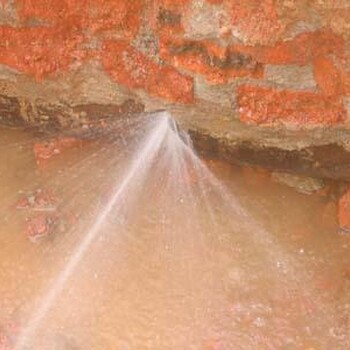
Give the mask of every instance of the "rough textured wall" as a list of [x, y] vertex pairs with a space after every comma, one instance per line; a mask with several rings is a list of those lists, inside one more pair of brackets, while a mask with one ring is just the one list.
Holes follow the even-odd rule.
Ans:
[[0, 121], [12, 125], [27, 123], [55, 129], [71, 128], [84, 130], [108, 125], [111, 120], [147, 110], [166, 108], [192, 133], [193, 140], [198, 147], [221, 155], [226, 158], [277, 169], [334, 179], [350, 180], [350, 130], [348, 121], [350, 108], [350, 0], [29, 0], [0, 0]]
[[[166, 108], [188, 129], [197, 148], [235, 162], [262, 166], [274, 170], [334, 180], [350, 181], [350, 0], [0, 0], [0, 122], [11, 125], [28, 124], [48, 129], [73, 129], [79, 133], [109, 127], [116, 118], [129, 116], [142, 111]], [[348, 230], [350, 226], [350, 189], [339, 201], [339, 224]], [[278, 174], [278, 178], [294, 183], [296, 178]], [[314, 189], [314, 181], [297, 179], [298, 186], [309, 182]]]
[[[350, 1], [344, 0], [100, 0], [0, 0], [0, 63], [2, 67], [2, 78], [18, 82], [34, 80], [52, 87], [55, 80], [62, 85], [62, 77], [66, 78], [64, 90], [71, 89], [71, 93], [66, 91], [61, 98], [74, 101], [74, 95], [80, 99], [88, 89], [105, 97], [120, 87], [125, 97], [132, 89], [137, 95], [156, 97], [160, 101], [184, 104], [196, 104], [202, 99], [217, 104], [232, 108], [232, 115], [237, 116], [242, 122], [269, 125], [279, 123], [295, 126], [342, 125], [348, 122], [350, 87]], [[102, 92], [94, 85], [100, 82], [106, 86]], [[89, 76], [95, 78], [87, 87]]]

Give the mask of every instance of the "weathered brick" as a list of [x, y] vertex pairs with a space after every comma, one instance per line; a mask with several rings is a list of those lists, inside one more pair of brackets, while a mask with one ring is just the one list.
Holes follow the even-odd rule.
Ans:
[[242, 53], [250, 55], [258, 61], [263, 63], [279, 65], [286, 64], [293, 64], [304, 65], [321, 56], [332, 55], [340, 57], [344, 56], [344, 40], [339, 36], [328, 30], [318, 30], [318, 31], [300, 34], [293, 39], [285, 41], [281, 41], [272, 46], [258, 46], [234, 45], [234, 49]]
[[141, 19], [141, 13], [144, 1], [142, 0], [135, 0], [131, 1], [125, 0], [106, 0], [102, 1], [98, 0], [47, 0], [17, 0], [18, 13], [22, 21], [27, 22], [33, 19], [42, 20], [49, 22], [49, 24], [64, 25], [68, 24], [82, 31], [87, 29], [92, 33], [111, 30], [121, 32], [126, 36], [133, 37], [138, 31]]
[[142, 0], [94, 0], [71, 0], [71, 10], [79, 9], [78, 4], [83, 4], [80, 7], [81, 10], [83, 27], [88, 28], [94, 32], [105, 31], [109, 30], [121, 32], [128, 37], [134, 37], [139, 29], [144, 1]]
[[231, 16], [231, 22], [233, 26], [233, 35], [237, 37], [245, 43], [256, 44], [268, 44], [275, 41], [285, 30], [285, 26], [279, 17], [276, 8], [275, 1], [271, 0], [231, 0], [226, 2], [230, 10]]
[[320, 126], [341, 124], [345, 122], [347, 118], [347, 114], [344, 106], [339, 102], [335, 101], [331, 98], [313, 92], [282, 90], [277, 90], [273, 88], [269, 88], [247, 85], [242, 85], [237, 88], [237, 102], [239, 110], [239, 117], [242, 122], [263, 125], [271, 125], [276, 123], [280, 123], [300, 127], [322, 125]]
[[248, 55], [242, 54], [224, 46], [218, 45], [211, 41], [179, 40], [161, 40], [160, 56], [165, 60], [177, 67], [180, 67], [194, 73], [201, 74], [210, 82], [220, 84], [226, 83], [231, 80], [238, 77], [250, 77], [261, 78], [263, 74], [263, 66]]
[[328, 96], [339, 97], [343, 95], [350, 95], [350, 73], [347, 67], [347, 61], [343, 59], [343, 65], [340, 61], [336, 62], [329, 57], [319, 57], [314, 60], [314, 75], [317, 82], [318, 86], [323, 93]]
[[339, 69], [335, 65], [331, 58], [324, 57], [319, 57], [314, 60], [314, 75], [317, 82], [318, 86], [323, 93], [328, 96], [338, 96], [342, 94], [344, 89], [341, 73]]
[[21, 20], [24, 22], [27, 22], [34, 19], [38, 19], [42, 20], [47, 21], [52, 24], [64, 19], [69, 16], [69, 0], [59, 0], [61, 1], [53, 0], [18, 0], [14, 3], [16, 3], [17, 11]]
[[75, 62], [81, 62], [86, 56], [86, 52], [79, 47], [84, 41], [82, 35], [70, 32], [68, 32], [64, 29], [45, 27], [18, 28], [5, 26], [0, 26], [0, 40], [1, 44], [0, 57], [0, 63], [7, 65], [20, 71], [26, 73], [33, 75], [39, 79], [50, 73], [67, 69]]
[[139, 89], [143, 89], [152, 95], [176, 102], [188, 103], [193, 102], [193, 79], [180, 73], [173, 67], [165, 65], [160, 65], [149, 59], [141, 53], [124, 41], [107, 41], [104, 43], [102, 57], [103, 65], [114, 81], [131, 88]]

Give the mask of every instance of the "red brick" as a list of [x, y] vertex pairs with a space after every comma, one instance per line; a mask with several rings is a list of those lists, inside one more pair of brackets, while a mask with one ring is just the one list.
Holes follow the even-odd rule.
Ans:
[[50, 73], [67, 69], [75, 62], [83, 60], [86, 56], [86, 52], [79, 47], [84, 41], [82, 36], [68, 31], [64, 28], [60, 29], [47, 27], [18, 28], [5, 26], [0, 26], [0, 39], [1, 43], [0, 58], [0, 63], [7, 65], [25, 73], [33, 75], [39, 79]]
[[341, 71], [336, 67], [332, 59], [325, 57], [319, 57], [314, 60], [314, 77], [317, 82], [318, 86], [323, 93], [328, 96], [338, 96], [342, 94], [344, 89], [344, 85], [342, 81]]
[[16, 4], [18, 14], [21, 20], [25, 22], [32, 19], [39, 19], [47, 21], [54, 23], [65, 18], [68, 14], [69, 7], [68, 0], [59, 0], [61, 1], [53, 0], [16, 0], [15, 4]]
[[173, 67], [164, 65], [160, 65], [149, 59], [141, 53], [124, 41], [107, 41], [104, 43], [102, 57], [103, 65], [114, 81], [127, 87], [136, 89], [140, 88], [145, 90], [152, 95], [176, 102], [188, 103], [193, 102], [193, 79], [180, 73]]
[[227, 2], [231, 16], [231, 22], [237, 32], [239, 37], [244, 39], [250, 43], [255, 44], [266, 44], [275, 41], [285, 29], [285, 27], [278, 16], [274, 0], [229, 0]]
[[240, 52], [250, 55], [260, 62], [268, 64], [295, 64], [304, 65], [321, 56], [326, 56], [331, 54], [340, 57], [344, 55], [344, 40], [339, 36], [328, 30], [320, 30], [315, 32], [303, 33], [290, 40], [277, 42], [274, 46], [258, 46], [234, 45], [234, 49]]
[[79, 8], [78, 4], [82, 3], [83, 4], [80, 8], [82, 13], [82, 19], [83, 27], [88, 28], [94, 32], [110, 30], [117, 30], [123, 33], [129, 37], [132, 37], [136, 35], [139, 29], [144, 1], [142, 0], [94, 0], [70, 0], [72, 9]]
[[46, 21], [52, 24], [56, 24], [60, 26], [69, 24], [73, 27], [78, 28], [82, 31], [88, 30], [92, 33], [111, 30], [121, 32], [127, 37], [131, 37], [135, 36], [139, 29], [141, 18], [141, 14], [144, 2], [143, 0], [82, 0], [17, 0], [17, 6], [20, 18], [24, 23], [33, 18]]
[[345, 108], [341, 103], [317, 93], [301, 91], [277, 90], [273, 88], [269, 88], [247, 85], [243, 85], [237, 88], [237, 96], [240, 120], [246, 123], [250, 123], [262, 125], [271, 125], [275, 123], [279, 123], [297, 126], [303, 126], [330, 125], [340, 124], [346, 122], [347, 114]]
[[263, 66], [249, 56], [234, 51], [227, 47], [218, 45], [211, 41], [205, 40], [200, 41], [177, 39], [166, 39], [162, 38], [160, 48], [160, 57], [176, 67], [180, 67], [194, 73], [203, 75], [209, 82], [217, 84], [224, 84], [237, 77], [248, 77], [261, 78], [263, 75]]
[[347, 69], [348, 65], [348, 60], [338, 60], [335, 64], [334, 60], [328, 57], [319, 57], [314, 60], [314, 76], [321, 91], [327, 96], [340, 97], [343, 95], [350, 95], [350, 73]]

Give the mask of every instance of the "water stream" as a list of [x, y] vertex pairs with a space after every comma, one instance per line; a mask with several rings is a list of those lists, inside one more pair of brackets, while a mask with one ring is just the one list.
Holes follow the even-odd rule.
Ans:
[[[350, 349], [349, 329], [350, 289], [350, 238], [336, 232], [335, 204], [329, 197], [318, 195], [304, 195], [255, 173], [246, 174], [246, 170], [220, 162], [198, 158], [187, 136], [180, 131], [166, 111], [119, 123], [117, 130], [95, 141], [84, 141], [81, 146], [67, 149], [38, 164], [33, 156], [33, 145], [39, 141], [28, 133], [18, 130], [1, 130], [0, 159], [1, 222], [0, 231], [0, 349], [68, 350], [73, 349], [153, 349], [243, 350], [268, 349]], [[52, 233], [34, 243], [28, 238], [28, 222], [41, 214], [53, 219]], [[18, 209], [18, 201], [43, 191], [50, 190], [53, 194], [52, 204], [36, 207], [35, 203]]]

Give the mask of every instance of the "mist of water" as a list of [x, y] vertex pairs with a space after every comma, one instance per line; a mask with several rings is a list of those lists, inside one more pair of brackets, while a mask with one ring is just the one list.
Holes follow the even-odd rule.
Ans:
[[76, 266], [80, 263], [89, 247], [94, 241], [111, 210], [116, 207], [117, 209], [114, 215], [118, 215], [118, 201], [123, 196], [128, 194], [133, 181], [144, 178], [147, 174], [152, 164], [153, 160], [160, 148], [165, 138], [170, 131], [171, 127], [169, 116], [163, 113], [155, 121], [150, 122], [156, 124], [151, 129], [145, 140], [140, 142], [141, 147], [132, 161], [122, 181], [116, 184], [113, 190], [113, 194], [103, 209], [96, 218], [92, 226], [87, 232], [83, 241], [79, 243], [72, 255], [58, 276], [55, 282], [43, 297], [39, 306], [35, 313], [19, 336], [15, 348], [19, 350], [29, 346], [37, 328], [44, 319], [58, 295], [62, 290], [69, 279], [74, 273]]
[[[123, 226], [129, 224], [128, 220], [118, 221], [117, 230], [112, 233], [108, 231], [108, 222], [110, 218], [132, 213], [132, 200], [142, 196], [142, 191], [148, 186], [154, 186], [155, 192], [158, 186], [160, 202], [168, 202], [169, 196], [173, 196], [172, 205], [179, 207], [176, 220], [170, 219], [171, 223], [179, 222], [170, 230], [177, 233], [168, 238], [181, 247], [191, 246], [192, 253], [198, 256], [198, 260], [207, 258], [201, 250], [207, 243], [206, 231], [210, 235], [215, 235], [218, 227], [228, 225], [232, 230], [232, 234], [239, 231], [244, 232], [237, 235], [241, 241], [245, 240], [254, 245], [262, 258], [261, 263], [266, 264], [264, 271], [269, 270], [272, 280], [281, 282], [296, 288], [303, 288], [303, 296], [313, 295], [312, 289], [305, 288], [307, 276], [303, 274], [302, 269], [278, 243], [269, 232], [256, 222], [234, 194], [220, 182], [195, 153], [187, 135], [179, 130], [176, 124], [167, 112], [159, 112], [142, 122], [142, 131], [133, 138], [133, 145], [137, 145], [133, 151], [121, 176], [112, 172], [114, 160], [110, 160], [111, 165], [107, 175], [112, 184], [111, 195], [95, 215], [93, 222], [86, 228], [82, 239], [78, 242], [53, 281], [44, 291], [38, 304], [20, 332], [15, 345], [16, 350], [32, 349], [39, 332], [64, 289], [76, 279], [78, 267], [85, 263], [87, 254], [92, 248], [98, 237], [113, 234], [112, 240], [118, 240], [118, 231], [123, 231]], [[252, 336], [236, 334], [237, 348], [253, 349], [259, 342]], [[240, 283], [244, 284], [244, 266], [236, 269], [238, 288]], [[322, 327], [327, 328], [333, 320], [326, 310], [321, 312], [324, 317]], [[156, 179], [162, 182], [162, 186], [148, 184], [153, 172], [157, 173]], [[194, 276], [190, 266], [188, 272], [187, 280], [190, 285]], [[207, 215], [205, 224], [202, 219], [201, 208], [205, 208]], [[224, 215], [228, 224], [221, 223]], [[219, 208], [215, 207], [215, 201], [219, 204]]]

